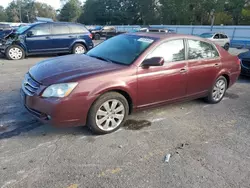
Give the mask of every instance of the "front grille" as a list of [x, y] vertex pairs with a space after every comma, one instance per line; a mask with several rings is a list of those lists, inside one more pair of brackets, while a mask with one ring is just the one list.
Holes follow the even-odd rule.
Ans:
[[33, 96], [38, 89], [39, 89], [40, 85], [37, 81], [36, 81], [28, 74], [26, 74], [22, 84], [22, 88], [27, 95], [32, 96]]
[[242, 60], [242, 65], [245, 67], [250, 69], [250, 60]]

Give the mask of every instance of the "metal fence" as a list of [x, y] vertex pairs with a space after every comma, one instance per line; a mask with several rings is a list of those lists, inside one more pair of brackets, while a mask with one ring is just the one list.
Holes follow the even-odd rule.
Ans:
[[[250, 49], [250, 26], [212, 26], [214, 27], [208, 26], [202, 26], [182, 25], [149, 25], [152, 27], [162, 27], [174, 30], [177, 33], [183, 34], [198, 35], [208, 32], [222, 32], [226, 34], [230, 37], [231, 41], [231, 45], [232, 47], [241, 48], [246, 48]], [[115, 25], [117, 31], [129, 32], [138, 31], [141, 27], [142, 26], [136, 25]]]

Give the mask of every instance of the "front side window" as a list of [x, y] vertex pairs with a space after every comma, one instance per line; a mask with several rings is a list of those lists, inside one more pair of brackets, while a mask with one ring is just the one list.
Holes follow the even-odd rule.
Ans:
[[214, 39], [219, 39], [220, 38], [219, 34], [216, 34], [214, 37]]
[[50, 27], [50, 25], [48, 24], [41, 24], [43, 25], [38, 25], [33, 27], [30, 31], [32, 31], [33, 36], [34, 36], [50, 35], [51, 34]]
[[67, 25], [63, 24], [54, 24], [52, 30], [52, 34], [69, 34], [70, 32], [69, 27]]
[[181, 38], [180, 40], [174, 40], [166, 42], [158, 46], [147, 58], [158, 57], [163, 57], [165, 61], [165, 63], [170, 62], [175, 62], [185, 60], [185, 53], [184, 42]]
[[219, 57], [218, 51], [217, 51], [213, 45], [202, 41], [196, 40], [188, 40], [188, 48], [189, 46], [188, 55], [188, 59], [197, 59], [214, 58]]

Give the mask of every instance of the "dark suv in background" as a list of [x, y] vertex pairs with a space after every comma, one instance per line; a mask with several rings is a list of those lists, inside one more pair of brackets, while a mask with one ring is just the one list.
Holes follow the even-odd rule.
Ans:
[[36, 23], [25, 26], [19, 28], [13, 33], [0, 41], [0, 51], [5, 54], [8, 59], [15, 60], [21, 59], [29, 55], [45, 54], [60, 53], [70, 53], [79, 54], [84, 53], [92, 48], [93, 48], [92, 36], [90, 32], [81, 24], [70, 23], [52, 22], [47, 23]]

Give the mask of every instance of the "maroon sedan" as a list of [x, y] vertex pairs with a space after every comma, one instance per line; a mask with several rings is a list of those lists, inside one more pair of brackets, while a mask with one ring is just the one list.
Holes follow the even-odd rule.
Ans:
[[154, 33], [137, 33], [133, 34], [123, 34], [107, 40], [94, 48], [84, 55], [75, 55], [63, 56], [42, 61], [31, 68], [25, 76], [22, 86], [21, 93], [22, 99], [27, 110], [40, 119], [53, 125], [58, 126], [71, 126], [88, 125], [94, 133], [109, 133], [114, 131], [123, 125], [127, 117], [132, 111], [144, 108], [188, 99], [205, 98], [210, 103], [217, 103], [221, 101], [227, 89], [235, 83], [240, 73], [240, 62], [238, 58], [231, 55], [220, 47], [204, 39], [192, 36], [172, 34]]

